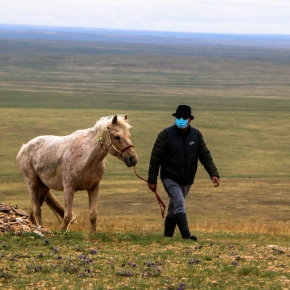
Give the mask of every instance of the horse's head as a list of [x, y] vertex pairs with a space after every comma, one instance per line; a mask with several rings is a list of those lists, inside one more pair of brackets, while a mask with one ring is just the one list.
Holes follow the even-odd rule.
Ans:
[[125, 162], [128, 167], [136, 166], [138, 159], [134, 147], [130, 139], [131, 135], [129, 132], [129, 128], [131, 127], [127, 122], [127, 115], [121, 117], [116, 115], [112, 119], [111, 123], [107, 127], [107, 132], [109, 133], [110, 139], [109, 141], [110, 143], [107, 148], [107, 150], [111, 155], [115, 156], [122, 161]]

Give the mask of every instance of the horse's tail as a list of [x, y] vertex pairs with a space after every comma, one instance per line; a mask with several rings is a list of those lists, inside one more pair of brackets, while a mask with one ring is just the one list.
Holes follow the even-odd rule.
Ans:
[[46, 197], [45, 201], [46, 203], [52, 210], [56, 215], [58, 218], [57, 214], [62, 218], [64, 218], [64, 209], [63, 205], [60, 204], [54, 195], [50, 192], [49, 192]]

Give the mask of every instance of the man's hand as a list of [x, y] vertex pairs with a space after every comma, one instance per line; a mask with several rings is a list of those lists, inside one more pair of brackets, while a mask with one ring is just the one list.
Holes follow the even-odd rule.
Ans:
[[157, 186], [157, 184], [154, 184], [148, 183], [148, 186], [151, 191], [156, 192]]
[[214, 185], [214, 187], [218, 187], [220, 183], [219, 178], [215, 176], [211, 176], [213, 177], [211, 178]]

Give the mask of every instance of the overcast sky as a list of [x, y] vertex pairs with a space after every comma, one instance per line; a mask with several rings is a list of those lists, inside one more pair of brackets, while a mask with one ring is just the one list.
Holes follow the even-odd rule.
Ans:
[[290, 35], [290, 0], [145, 0], [32, 0], [0, 0], [0, 24], [20, 24], [54, 26], [64, 26], [138, 30], [168, 31], [191, 32], [222, 33], [253, 34], [283, 34]]

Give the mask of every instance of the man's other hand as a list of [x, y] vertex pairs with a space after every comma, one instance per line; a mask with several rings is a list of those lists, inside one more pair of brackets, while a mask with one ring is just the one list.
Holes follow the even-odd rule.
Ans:
[[214, 185], [214, 187], [218, 187], [220, 183], [219, 178], [215, 176], [211, 176], [213, 177], [211, 178]]

